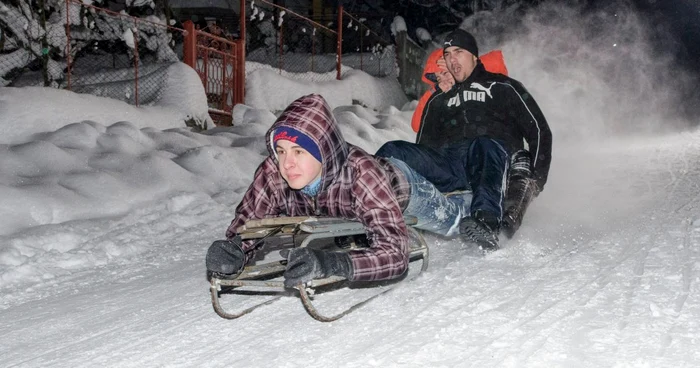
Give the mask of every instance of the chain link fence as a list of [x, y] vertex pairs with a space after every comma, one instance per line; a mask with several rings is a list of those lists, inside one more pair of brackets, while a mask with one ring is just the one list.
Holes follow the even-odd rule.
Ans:
[[407, 32], [404, 30], [397, 32], [396, 37], [397, 50], [400, 56], [397, 60], [398, 67], [401, 72], [398, 75], [398, 80], [402, 87], [405, 94], [409, 97], [416, 99], [420, 97], [429, 87], [422, 81], [423, 70], [428, 54], [426, 50], [408, 37]]
[[[185, 30], [170, 26], [155, 16], [140, 18], [94, 6], [91, 2], [76, 0], [38, 0], [34, 2], [20, 1], [0, 4], [0, 86], [48, 86], [117, 99], [136, 105], [157, 102], [162, 96], [168, 66], [183, 59], [183, 44], [188, 35]], [[246, 10], [246, 58], [250, 70], [266, 67], [273, 68], [293, 78], [318, 82], [341, 78], [341, 64], [380, 77], [398, 74], [396, 48], [377, 29], [375, 22], [356, 17], [339, 7], [314, 8], [312, 19], [266, 0], [258, 0], [241, 4]], [[199, 72], [210, 100], [210, 108], [228, 112], [234, 98], [235, 91], [221, 92], [236, 84], [236, 90], [243, 91], [244, 78], [233, 78], [228, 75], [236, 68], [228, 63], [216, 63], [222, 56], [205, 57], [199, 54], [187, 63]], [[218, 49], [210, 44], [207, 49]], [[223, 49], [220, 54], [231, 54]], [[211, 87], [212, 82], [222, 86]], [[197, 69], [198, 64], [207, 65]]]
[[396, 62], [396, 53], [391, 41], [372, 29], [365, 18], [358, 18], [343, 10], [344, 7], [319, 9], [313, 16], [312, 20], [291, 9], [274, 4], [266, 0], [251, 1], [248, 11], [247, 60], [269, 65], [281, 72], [295, 73], [294, 79], [312, 79], [316, 81], [339, 79], [342, 71], [338, 61], [345, 66], [364, 71], [371, 75], [379, 77], [399, 74]]
[[391, 41], [382, 36], [368, 25], [366, 18], [357, 18], [344, 10], [342, 6], [338, 9], [342, 14], [342, 21], [343, 23], [339, 29], [342, 34], [342, 64], [357, 69], [361, 70], [375, 77], [382, 77], [391, 75], [398, 76], [398, 70], [396, 64], [396, 51]]
[[0, 20], [0, 83], [4, 86], [47, 86], [118, 99], [135, 105], [151, 103], [161, 98], [167, 67], [181, 59], [176, 49], [181, 46], [185, 31], [164, 24], [155, 16], [140, 18], [96, 7], [77, 0], [44, 0], [37, 3], [38, 8], [32, 8], [29, 3], [19, 2], [2, 6]]
[[133, 104], [146, 104], [159, 100], [162, 94], [166, 70], [170, 64], [177, 62], [181, 59], [175, 51], [175, 45], [181, 45], [184, 37], [184, 30], [165, 25], [156, 17], [152, 16], [145, 19], [131, 16], [92, 6], [73, 0], [68, 0], [68, 18], [67, 36], [69, 41], [66, 45], [67, 62], [65, 87], [73, 91], [118, 99]]
[[0, 3], [0, 85], [5, 86], [13, 85], [16, 80], [18, 85], [57, 86], [64, 78], [65, 61], [63, 57], [66, 41], [65, 22], [55, 22], [55, 16], [64, 16], [58, 20], [65, 18], [65, 0], [58, 0], [56, 9], [51, 13], [43, 12], [37, 12], [36, 8], [45, 5], [45, 1], [39, 1], [35, 4], [20, 2]]
[[248, 41], [246, 60], [269, 65], [282, 72], [297, 73], [294, 78], [318, 81], [337, 79], [338, 75], [337, 61], [338, 41], [337, 32], [326, 25], [301, 15], [290, 9], [262, 0], [251, 2], [248, 12]]

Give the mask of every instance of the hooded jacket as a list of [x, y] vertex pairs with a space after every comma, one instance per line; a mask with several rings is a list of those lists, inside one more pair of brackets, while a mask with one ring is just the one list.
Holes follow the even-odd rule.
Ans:
[[[401, 276], [408, 267], [408, 234], [402, 212], [408, 204], [410, 188], [405, 176], [387, 160], [370, 155], [360, 148], [350, 144], [345, 141], [326, 101], [319, 95], [308, 95], [295, 100], [280, 116], [265, 135], [269, 155], [257, 169], [253, 181], [236, 209], [236, 214], [225, 235], [230, 239], [236, 235], [236, 229], [247, 220], [283, 216], [327, 216], [357, 220], [363, 224], [370, 244], [369, 248], [349, 252], [354, 272], [350, 280], [359, 281], [385, 280]], [[284, 126], [293, 128], [309, 136], [319, 147], [322, 159], [321, 187], [317, 195], [313, 198], [297, 190], [291, 189], [280, 174], [272, 136], [276, 129]], [[246, 255], [246, 264], [254, 256], [253, 241], [245, 241], [242, 248]]]
[[501, 74], [490, 73], [479, 60], [474, 70], [466, 80], [456, 84], [447, 92], [437, 91], [430, 97], [423, 112], [423, 124], [417, 136], [416, 143], [428, 146], [438, 150], [447, 145], [462, 140], [485, 136], [502, 141], [510, 154], [525, 148], [524, 140], [530, 155], [532, 172], [540, 189], [545, 186], [551, 161], [552, 133], [544, 116], [534, 99], [520, 82]]
[[[443, 57], [443, 49], [435, 49], [429, 56], [424, 67], [422, 81], [429, 86], [428, 90], [422, 95], [412, 116], [411, 125], [414, 132], [418, 133], [421, 125], [421, 119], [425, 105], [433, 93], [438, 89], [436, 73], [440, 72], [440, 68], [437, 63], [439, 59]], [[494, 73], [499, 73], [507, 76], [508, 73], [501, 50], [493, 50], [479, 57], [487, 71]]]

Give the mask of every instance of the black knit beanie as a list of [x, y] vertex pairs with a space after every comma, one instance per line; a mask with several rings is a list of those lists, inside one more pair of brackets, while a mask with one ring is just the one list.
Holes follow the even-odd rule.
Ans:
[[443, 50], [451, 46], [456, 46], [464, 49], [468, 51], [472, 54], [478, 57], [478, 48], [476, 40], [473, 35], [466, 31], [462, 29], [456, 29], [445, 37], [443, 46]]

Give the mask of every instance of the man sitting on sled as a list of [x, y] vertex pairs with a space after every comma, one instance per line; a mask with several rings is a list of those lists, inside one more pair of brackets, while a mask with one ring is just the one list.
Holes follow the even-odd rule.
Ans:
[[376, 156], [400, 159], [443, 192], [472, 190], [473, 199], [469, 213], [460, 223], [460, 234], [468, 241], [490, 251], [499, 249], [498, 236], [502, 228], [511, 237], [519, 225], [529, 201], [541, 191], [546, 183], [551, 162], [552, 134], [546, 119], [532, 96], [521, 83], [502, 74], [489, 72], [479, 58], [477, 42], [473, 35], [462, 29], [457, 29], [446, 36], [443, 46], [443, 55], [447, 68], [456, 81], [449, 90], [436, 89], [428, 99], [422, 113], [416, 143], [401, 141], [389, 141], [377, 151]]
[[352, 281], [374, 281], [394, 279], [402, 276], [408, 267], [409, 238], [404, 216], [413, 216], [419, 219], [415, 227], [447, 236], [457, 235], [460, 220], [467, 212], [472, 198], [460, 196], [445, 197], [430, 183], [399, 160], [375, 157], [345, 141], [326, 101], [319, 95], [307, 95], [291, 103], [267, 132], [266, 139], [269, 155], [257, 169], [253, 181], [236, 210], [236, 215], [226, 233], [227, 240], [216, 241], [210, 246], [206, 259], [207, 269], [218, 277], [235, 277], [252, 259], [256, 250], [252, 240], [242, 241], [235, 231], [248, 220], [284, 216], [326, 216], [358, 221], [364, 225], [369, 247], [345, 252], [327, 251], [303, 247], [290, 250], [284, 275], [286, 288], [316, 279], [340, 276]]

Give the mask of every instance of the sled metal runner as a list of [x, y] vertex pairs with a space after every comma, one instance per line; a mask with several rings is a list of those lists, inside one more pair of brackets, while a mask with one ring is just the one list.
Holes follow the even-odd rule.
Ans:
[[[348, 246], [337, 247], [337, 239], [366, 234], [362, 223], [336, 218], [304, 217], [286, 217], [251, 220], [237, 230], [243, 240], [256, 239], [260, 242], [266, 241], [264, 252], [270, 253], [276, 250], [310, 246], [315, 247], [320, 245], [327, 250], [329, 242], [332, 250], [343, 251], [366, 248], [367, 246], [350, 239]], [[218, 315], [226, 319], [235, 319], [247, 314], [258, 308], [272, 303], [290, 294], [290, 289], [285, 288], [283, 281], [279, 280], [286, 268], [286, 260], [279, 260], [247, 266], [233, 279], [220, 278], [215, 276], [211, 277], [210, 291], [213, 308]], [[320, 322], [330, 322], [338, 319], [365, 305], [372, 300], [393, 290], [393, 286], [351, 306], [338, 314], [327, 316], [321, 313], [314, 305], [312, 296], [317, 288], [330, 285], [338, 286], [347, 280], [336, 275], [328, 278], [313, 280], [305, 285], [301, 284], [296, 286], [302, 304], [309, 315]], [[220, 296], [225, 287], [227, 293], [238, 294], [245, 292], [252, 294], [274, 294], [268, 300], [236, 312], [228, 311], [221, 305]], [[412, 262], [422, 260], [420, 272], [428, 268], [429, 254], [427, 245], [421, 233], [410, 225], [415, 224], [415, 219], [408, 217], [406, 221], [409, 232], [409, 267]]]

